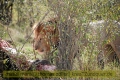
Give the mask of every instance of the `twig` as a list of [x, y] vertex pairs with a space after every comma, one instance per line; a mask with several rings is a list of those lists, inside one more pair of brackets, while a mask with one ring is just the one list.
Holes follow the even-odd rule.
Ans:
[[53, 54], [57, 49], [57, 46], [54, 50], [53, 48], [53, 52], [52, 50], [49, 54]]
[[[33, 52], [35, 56], [35, 60], [36, 58], [36, 54], [34, 49], [33, 48]], [[34, 41], [33, 44], [34, 46]]]
[[7, 32], [9, 36], [13, 43], [15, 49], [17, 50], [16, 46], [9, 32], [8, 25], [7, 28]]

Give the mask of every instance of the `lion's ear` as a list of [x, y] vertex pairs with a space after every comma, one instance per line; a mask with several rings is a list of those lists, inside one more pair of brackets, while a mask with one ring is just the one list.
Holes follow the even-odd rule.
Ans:
[[41, 31], [42, 30], [44, 25], [41, 23], [36, 23], [36, 25], [35, 23], [33, 27], [34, 35], [34, 36], [38, 36]]

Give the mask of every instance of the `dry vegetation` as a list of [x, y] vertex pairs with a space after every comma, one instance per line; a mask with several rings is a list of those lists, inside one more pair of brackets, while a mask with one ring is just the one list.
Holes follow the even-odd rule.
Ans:
[[[113, 25], [111, 24], [105, 29], [112, 33], [106, 41], [101, 41], [101, 36], [98, 31], [100, 31], [100, 29], [99, 28], [97, 32], [92, 28], [86, 27], [92, 20], [94, 22], [98, 20], [113, 21], [115, 20], [119, 22], [120, 15], [119, 12], [120, 8], [120, 4], [119, 0], [56, 0], [16, 0], [14, 1], [13, 14], [13, 20], [11, 24], [6, 26], [8, 26], [8, 30], [7, 29], [7, 28], [0, 25], [0, 37], [6, 40], [11, 40], [11, 37], [14, 43], [13, 47], [14, 46], [20, 51], [27, 55], [28, 59], [35, 59], [35, 55], [32, 46], [32, 38], [33, 36], [31, 26], [36, 22], [42, 21], [44, 23], [51, 18], [55, 17], [56, 16], [56, 14], [59, 19], [58, 23], [56, 27], [58, 27], [60, 35], [59, 34], [60, 40], [58, 50], [51, 55], [50, 53], [49, 57], [50, 55], [49, 59], [54, 57], [53, 62], [60, 70], [102, 70], [98, 67], [97, 60], [97, 56], [99, 53], [98, 47], [106, 43], [112, 39], [114, 38], [113, 34], [118, 32], [119, 36], [120, 35], [118, 29], [115, 29]], [[117, 76], [116, 80], [120, 78], [118, 75], [120, 75], [120, 67], [117, 67], [111, 63], [108, 63], [103, 70], [114, 70], [117, 72]], [[110, 79], [110, 78], [93, 78], [90, 80], [104, 80], [108, 79], [111, 80], [115, 80], [115, 78]], [[36, 57], [42, 59], [43, 55], [36, 52]], [[81, 80], [85, 80], [85, 78], [81, 78]], [[114, 33], [111, 32], [114, 30]], [[10, 35], [8, 35], [8, 32], [9, 32]], [[96, 33], [99, 35], [95, 35]], [[95, 34], [93, 32], [95, 31]]]

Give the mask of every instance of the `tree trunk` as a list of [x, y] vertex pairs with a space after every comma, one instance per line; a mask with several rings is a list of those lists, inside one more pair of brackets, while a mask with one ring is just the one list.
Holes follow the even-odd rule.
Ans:
[[14, 0], [9, 0], [11, 1], [5, 0], [1, 0], [0, 3], [0, 10], [1, 8], [0, 13], [0, 22], [3, 24], [9, 25], [11, 23], [12, 19], [12, 12], [13, 4]]

